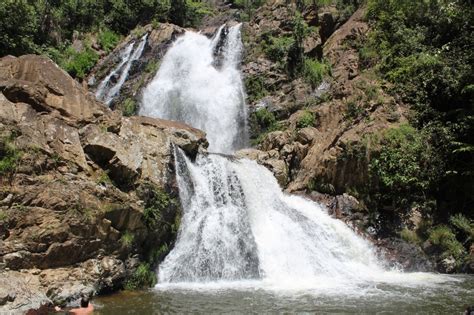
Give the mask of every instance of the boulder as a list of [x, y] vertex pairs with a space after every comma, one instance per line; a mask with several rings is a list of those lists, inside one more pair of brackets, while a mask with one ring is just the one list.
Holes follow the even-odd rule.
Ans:
[[0, 59], [0, 89], [8, 100], [17, 103], [21, 102], [28, 104], [39, 112], [59, 112], [65, 119], [72, 120], [79, 122], [89, 122], [94, 121], [96, 117], [105, 114], [106, 108], [95, 100], [94, 96], [86, 92], [80, 84], [69, 76], [48, 58], [43, 56], [31, 55], [24, 55], [26, 56], [16, 57], [8, 56]]

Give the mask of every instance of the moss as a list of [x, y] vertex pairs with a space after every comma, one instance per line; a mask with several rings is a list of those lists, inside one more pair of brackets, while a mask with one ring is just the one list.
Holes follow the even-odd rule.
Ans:
[[108, 174], [108, 171], [103, 171], [99, 176], [96, 181], [97, 184], [100, 185], [106, 186], [112, 184], [112, 180], [110, 178]]
[[4, 222], [7, 221], [8, 217], [8, 215], [4, 210], [0, 210], [0, 222]]

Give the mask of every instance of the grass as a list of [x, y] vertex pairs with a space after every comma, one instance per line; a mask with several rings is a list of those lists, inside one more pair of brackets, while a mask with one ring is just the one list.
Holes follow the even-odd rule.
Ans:
[[406, 228], [405, 228], [399, 232], [400, 238], [401, 238], [405, 241], [411, 244], [416, 244], [418, 245], [422, 243], [422, 241], [421, 239], [415, 231], [410, 230]]
[[455, 235], [453, 231], [448, 226], [444, 225], [439, 225], [430, 230], [429, 235], [429, 239], [432, 244], [438, 246], [442, 251], [442, 257], [445, 258], [452, 256], [458, 261], [465, 254], [465, 250], [462, 244], [457, 240]]
[[154, 286], [157, 280], [156, 275], [151, 269], [150, 264], [146, 263], [141, 263], [138, 267], [133, 274], [127, 281], [123, 287], [127, 290], [135, 290]]

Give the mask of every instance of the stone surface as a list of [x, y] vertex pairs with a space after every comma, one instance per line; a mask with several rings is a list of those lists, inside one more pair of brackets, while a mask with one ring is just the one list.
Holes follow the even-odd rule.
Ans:
[[0, 176], [0, 210], [2, 214], [0, 225], [0, 270], [1, 276], [0, 311], [21, 312], [45, 303], [72, 304], [83, 294], [94, 294], [119, 289], [139, 264], [129, 262], [132, 257], [138, 262], [147, 256], [148, 252], [165, 244], [171, 246], [173, 239], [171, 227], [180, 211], [176, 202], [162, 210], [162, 224], [149, 225], [143, 211], [149, 199], [143, 191], [158, 190], [172, 198], [177, 196], [174, 168], [173, 146], [181, 147], [191, 158], [207, 148], [204, 132], [180, 123], [142, 117], [122, 117], [120, 112], [114, 112], [94, 100], [86, 91], [47, 58], [34, 56], [25, 56], [19, 58], [7, 57], [0, 59], [0, 141], [7, 141], [19, 152], [14, 171]]

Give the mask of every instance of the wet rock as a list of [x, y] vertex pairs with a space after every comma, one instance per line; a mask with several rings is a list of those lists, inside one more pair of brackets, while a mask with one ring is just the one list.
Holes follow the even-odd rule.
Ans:
[[416, 271], [429, 272], [433, 272], [435, 269], [435, 265], [418, 245], [410, 244], [398, 238], [388, 238], [376, 242], [376, 244], [384, 254], [384, 257], [392, 267], [399, 267], [408, 272]]

